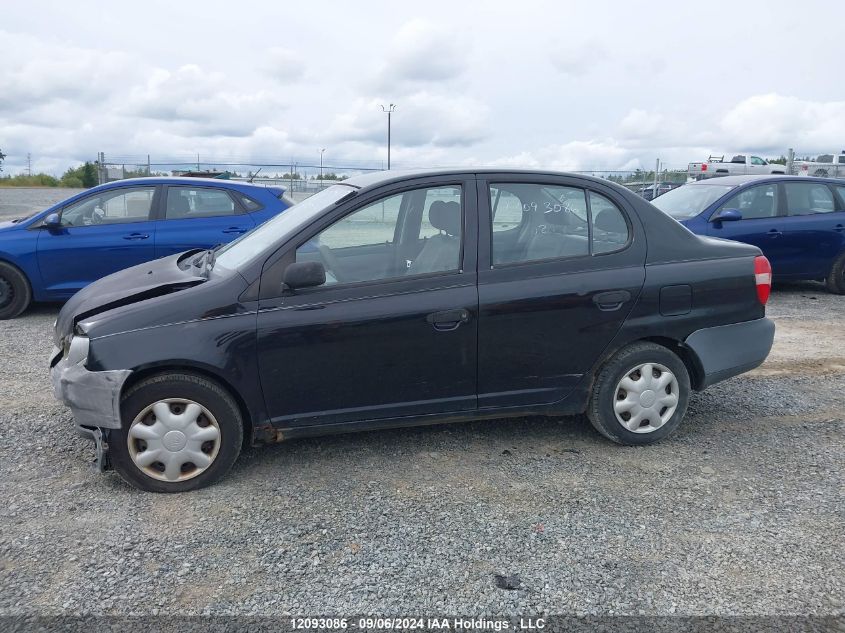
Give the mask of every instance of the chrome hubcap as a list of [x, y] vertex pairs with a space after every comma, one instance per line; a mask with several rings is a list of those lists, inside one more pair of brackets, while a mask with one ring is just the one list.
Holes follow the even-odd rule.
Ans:
[[667, 367], [654, 363], [644, 363], [633, 368], [625, 374], [618, 384], [615, 393], [614, 409], [617, 420], [628, 430], [635, 433], [648, 433], [656, 430], [668, 422], [676, 411], [679, 399], [679, 387], [676, 377]]
[[137, 467], [145, 474], [155, 479], [171, 482], [187, 480], [197, 476], [210, 467], [219, 452], [221, 440], [220, 427], [211, 412], [199, 403], [185, 399], [165, 399], [154, 403], [141, 411], [131, 424], [127, 439], [130, 456]]

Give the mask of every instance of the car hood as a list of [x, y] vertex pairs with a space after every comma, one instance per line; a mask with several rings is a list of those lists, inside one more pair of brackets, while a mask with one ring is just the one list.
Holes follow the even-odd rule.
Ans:
[[91, 316], [125, 305], [160, 296], [200, 284], [206, 281], [206, 277], [200, 276], [199, 269], [179, 262], [202, 250], [198, 249], [164, 258], [132, 267], [105, 277], [87, 286], [74, 295], [62, 308], [56, 322], [54, 334], [54, 342], [57, 346], [71, 333], [78, 322]]
[[1, 231], [15, 227], [19, 224], [10, 220], [8, 221], [0, 221], [0, 231]]

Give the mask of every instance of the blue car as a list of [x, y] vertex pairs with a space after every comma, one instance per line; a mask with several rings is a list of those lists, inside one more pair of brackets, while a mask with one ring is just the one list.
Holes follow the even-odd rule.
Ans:
[[758, 246], [769, 260], [774, 278], [784, 280], [826, 280], [828, 289], [833, 293], [845, 294], [845, 180], [806, 177], [745, 175], [714, 178], [687, 184], [664, 194], [653, 200], [653, 204], [697, 234], [730, 239]]
[[212, 179], [166, 178], [127, 179], [95, 187], [29, 217], [0, 223], [0, 320], [18, 316], [33, 301], [64, 301], [90, 283], [117, 271], [155, 259], [196, 248], [209, 248], [232, 240], [291, 206], [282, 188], [262, 187], [241, 182]]

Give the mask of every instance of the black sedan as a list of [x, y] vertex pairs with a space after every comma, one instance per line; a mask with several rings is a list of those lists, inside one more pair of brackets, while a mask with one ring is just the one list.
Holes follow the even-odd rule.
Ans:
[[356, 177], [320, 192], [230, 244], [216, 250], [190, 251], [131, 268], [96, 282], [73, 297], [58, 315], [51, 371], [56, 396], [71, 407], [79, 430], [95, 440], [99, 467], [114, 467], [127, 481], [145, 490], [173, 492], [199, 488], [221, 477], [234, 464], [244, 442], [259, 443], [348, 431], [530, 414], [557, 416], [585, 412], [601, 435], [621, 444], [648, 444], [668, 436], [684, 418], [691, 388], [698, 390], [760, 365], [770, 351], [775, 325], [764, 316], [770, 285], [769, 263], [755, 246], [697, 236], [628, 190], [599, 179], [558, 173], [476, 170], [373, 174]]

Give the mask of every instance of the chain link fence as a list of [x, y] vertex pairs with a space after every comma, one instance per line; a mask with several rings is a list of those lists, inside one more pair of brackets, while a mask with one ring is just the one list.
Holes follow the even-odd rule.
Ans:
[[[128, 178], [152, 176], [189, 176], [246, 181], [259, 185], [284, 187], [291, 198], [298, 201], [348, 177], [364, 173], [383, 170], [386, 166], [380, 161], [366, 161], [318, 162], [292, 159], [288, 162], [255, 160], [219, 159], [204, 160], [198, 155], [195, 160], [164, 158], [155, 158], [151, 156], [108, 156], [100, 152], [97, 161], [98, 177], [100, 184]], [[617, 183], [649, 200], [691, 180], [687, 165], [664, 165], [657, 161], [654, 170], [583, 170], [572, 172], [593, 176]], [[780, 156], [768, 159], [775, 166], [783, 165], [784, 172], [794, 175], [845, 178], [845, 152], [825, 154], [806, 153], [789, 149]]]
[[841, 178], [845, 178], [845, 150], [842, 150], [838, 153], [832, 153], [820, 154], [801, 152], [800, 150], [789, 150], [792, 152], [791, 157], [791, 168], [790, 173], [794, 175], [807, 176]]

